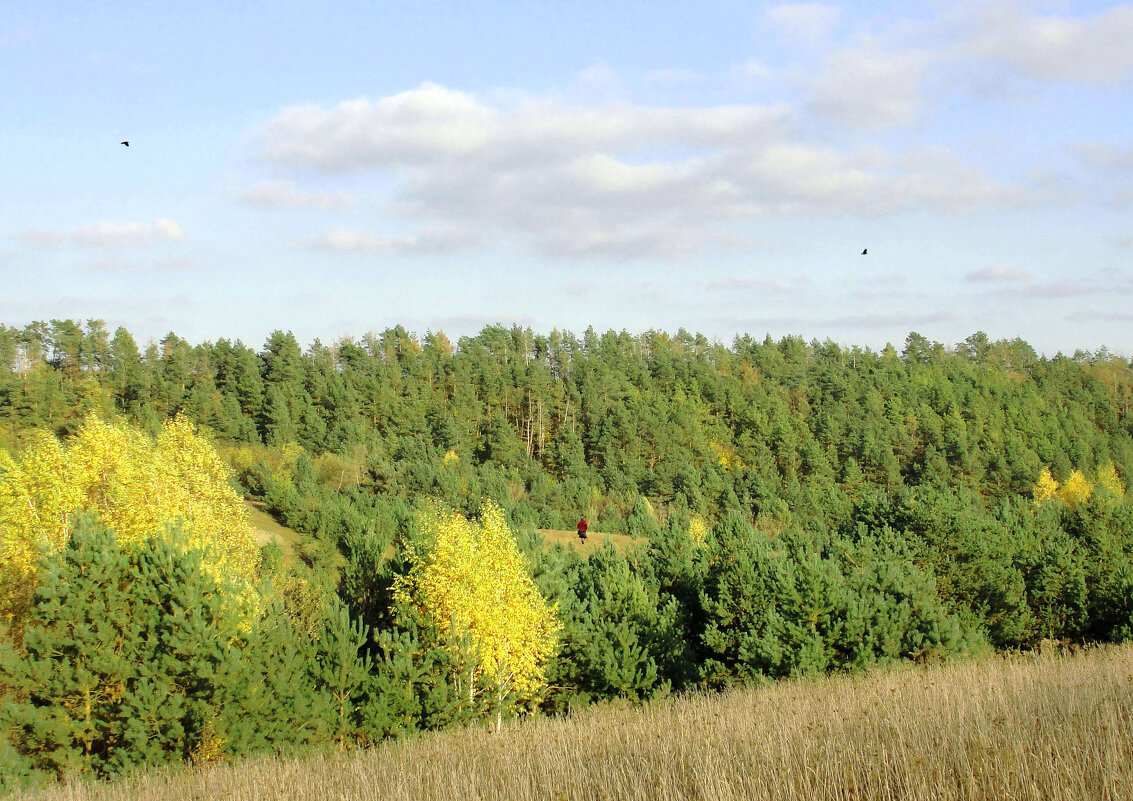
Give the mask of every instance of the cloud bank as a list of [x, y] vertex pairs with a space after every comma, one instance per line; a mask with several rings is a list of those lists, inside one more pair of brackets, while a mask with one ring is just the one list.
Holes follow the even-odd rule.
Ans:
[[88, 226], [71, 230], [29, 230], [20, 235], [20, 240], [29, 247], [54, 248], [68, 245], [91, 250], [120, 250], [150, 247], [163, 242], [181, 242], [186, 238], [183, 226], [171, 220], [160, 218], [151, 223], [100, 221]]
[[[939, 148], [902, 153], [846, 152], [801, 140], [794, 132], [795, 114], [785, 105], [726, 105], [707, 107], [654, 107], [623, 103], [581, 108], [543, 99], [527, 100], [511, 107], [485, 102], [471, 94], [427, 82], [415, 89], [376, 100], [362, 98], [328, 106], [306, 105], [284, 109], [260, 131], [261, 157], [277, 166], [334, 174], [381, 172], [396, 180], [390, 210], [424, 229], [443, 229], [451, 241], [478, 241], [544, 256], [623, 258], [680, 258], [713, 246], [740, 242], [734, 225], [746, 220], [806, 215], [878, 215], [925, 208], [947, 213], [965, 211], [989, 202], [1011, 202], [1018, 190], [991, 180]], [[389, 245], [379, 238], [323, 237], [330, 249], [383, 249]]]
[[305, 192], [298, 190], [292, 181], [262, 181], [242, 190], [238, 195], [238, 200], [247, 205], [263, 208], [311, 208], [338, 211], [352, 210], [355, 206], [355, 202], [352, 196], [346, 192], [331, 193], [323, 191]]

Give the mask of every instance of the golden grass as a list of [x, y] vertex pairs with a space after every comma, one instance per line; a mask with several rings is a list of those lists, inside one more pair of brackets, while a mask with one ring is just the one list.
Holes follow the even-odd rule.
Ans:
[[1026, 799], [1064, 801], [1084, 799], [1133, 800], [1133, 647], [1124, 645], [1068, 654], [1046, 653], [930, 667], [907, 666], [866, 675], [780, 682], [764, 688], [681, 698], [640, 708], [594, 707], [567, 719], [542, 719], [516, 723], [497, 734], [477, 727], [389, 743], [367, 751], [283, 760], [262, 757], [238, 764], [177, 771], [155, 771], [117, 784], [60, 786], [35, 797], [41, 801], [243, 800], [394, 799], [407, 801], [656, 799], [666, 801], [689, 799], [796, 799], [806, 801], [885, 799]]
[[245, 499], [245, 504], [249, 511], [250, 519], [258, 544], [262, 546], [274, 540], [283, 550], [285, 563], [290, 563], [295, 557], [296, 550], [301, 547], [302, 539], [300, 534], [294, 530], [279, 523], [271, 515], [264, 511], [264, 502]]
[[546, 546], [561, 544], [569, 548], [577, 548], [587, 555], [600, 548], [607, 539], [620, 551], [624, 551], [628, 547], [634, 544], [644, 544], [646, 539], [635, 539], [629, 535], [592, 531], [588, 532], [586, 543], [582, 544], [575, 530], [563, 530], [539, 529], [538, 531], [544, 538]]

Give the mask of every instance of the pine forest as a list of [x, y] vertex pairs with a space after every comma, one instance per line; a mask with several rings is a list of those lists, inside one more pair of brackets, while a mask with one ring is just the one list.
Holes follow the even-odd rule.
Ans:
[[[459, 340], [395, 329], [304, 347], [290, 332], [274, 331], [260, 347], [224, 339], [194, 345], [173, 333], [142, 347], [124, 327], [110, 333], [100, 320], [53, 320], [0, 330], [0, 790], [127, 776], [154, 767], [230, 762], [258, 754], [338, 753], [435, 730], [472, 726], [492, 733], [520, 719], [584, 715], [596, 704], [636, 705], [696, 693], [731, 693], [788, 678], [813, 678], [910, 663], [938, 665], [1003, 653], [1126, 642], [1133, 632], [1133, 364], [1107, 350], [1041, 356], [1023, 340], [993, 341], [982, 332], [950, 345], [914, 333], [881, 351], [805, 339], [738, 336], [729, 344], [684, 331], [546, 333], [496, 324]], [[580, 517], [590, 524], [585, 542], [574, 532]]]

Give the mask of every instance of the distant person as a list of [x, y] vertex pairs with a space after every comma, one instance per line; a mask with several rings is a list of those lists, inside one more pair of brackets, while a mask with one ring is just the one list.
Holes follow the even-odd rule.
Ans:
[[584, 516], [578, 521], [577, 528], [577, 532], [582, 544], [585, 544], [587, 537], [588, 524]]

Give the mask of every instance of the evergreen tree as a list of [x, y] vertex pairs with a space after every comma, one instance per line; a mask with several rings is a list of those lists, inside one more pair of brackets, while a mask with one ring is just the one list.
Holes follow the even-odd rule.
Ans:
[[25, 656], [8, 644], [0, 652], [0, 669], [12, 699], [3, 712], [15, 747], [37, 768], [63, 776], [118, 773], [143, 765], [190, 759], [199, 749], [212, 747], [209, 738], [224, 736], [214, 728], [221, 679], [237, 654], [232, 644], [240, 639], [240, 621], [215, 580], [203, 569], [200, 554], [154, 538], [133, 552], [122, 551], [113, 535], [88, 517], [80, 519], [62, 554], [42, 558], [42, 575], [24, 635]]

